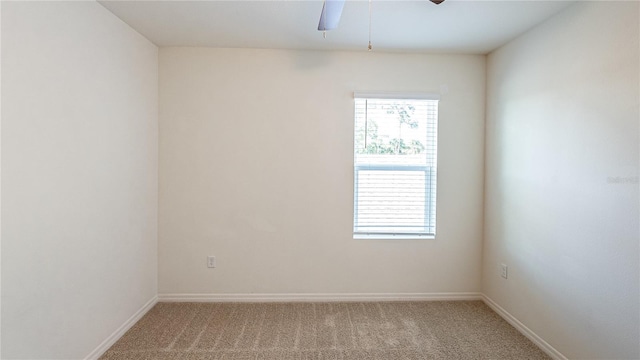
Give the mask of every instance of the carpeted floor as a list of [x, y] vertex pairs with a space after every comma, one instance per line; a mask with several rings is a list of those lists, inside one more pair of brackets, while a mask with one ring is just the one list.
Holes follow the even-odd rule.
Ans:
[[458, 301], [452, 302], [272, 303], [159, 303], [152, 309], [103, 355], [103, 360], [130, 359], [196, 359], [200, 360], [237, 359], [329, 360], [444, 359], [550, 359], [542, 351], [489, 308], [482, 301]]

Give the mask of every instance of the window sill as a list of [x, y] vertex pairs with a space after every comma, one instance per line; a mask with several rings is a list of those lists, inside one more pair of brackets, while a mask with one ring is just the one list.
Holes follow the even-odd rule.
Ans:
[[353, 234], [353, 239], [356, 240], [435, 240], [435, 236], [433, 235], [405, 234], [407, 235], [380, 234]]

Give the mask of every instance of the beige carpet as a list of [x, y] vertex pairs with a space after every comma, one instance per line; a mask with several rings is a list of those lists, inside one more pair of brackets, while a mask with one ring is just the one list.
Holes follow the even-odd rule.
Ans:
[[480, 301], [461, 301], [457, 302], [382, 302], [334, 303], [159, 303], [152, 309], [103, 355], [103, 360], [130, 359], [269, 359], [299, 360], [404, 359], [549, 359], [542, 351]]

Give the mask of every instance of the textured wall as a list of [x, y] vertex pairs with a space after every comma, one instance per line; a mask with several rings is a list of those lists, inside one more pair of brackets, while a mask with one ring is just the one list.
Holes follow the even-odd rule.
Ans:
[[95, 2], [2, 2], [2, 358], [55, 359], [83, 359], [157, 293], [157, 48]]
[[[342, 293], [408, 293], [475, 292], [480, 290], [482, 216], [485, 56], [387, 54], [383, 53], [185, 48], [163, 48], [160, 52], [160, 119], [159, 294]], [[352, 240], [353, 200], [353, 91], [438, 92], [447, 87], [440, 103], [437, 239], [433, 240]], [[216, 270], [206, 268], [206, 255], [216, 255], [218, 263]]]
[[[570, 359], [639, 359], [639, 204], [638, 177], [639, 155], [639, 11], [637, 2], [583, 2], [575, 5], [488, 56], [488, 76], [485, 230], [483, 292]], [[501, 279], [499, 263], [508, 264], [510, 272], [508, 280]]]

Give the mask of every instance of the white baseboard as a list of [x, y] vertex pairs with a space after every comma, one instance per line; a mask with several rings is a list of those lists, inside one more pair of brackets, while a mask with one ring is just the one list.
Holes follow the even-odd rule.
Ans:
[[97, 359], [101, 356], [118, 340], [143, 316], [158, 302], [158, 298], [159, 297], [155, 296], [145, 304], [114, 332], [87, 356], [86, 355], [85, 360], [92, 360]]
[[565, 356], [517, 319], [494, 301], [482, 293], [482, 298], [487, 305], [525, 336], [529, 339], [554, 360], [569, 360]]
[[337, 302], [360, 301], [433, 301], [464, 300], [482, 300], [482, 294], [470, 292], [452, 293], [397, 293], [393, 294], [381, 293], [332, 293], [324, 294], [320, 293], [278, 294], [158, 294], [158, 301], [163, 302]]

